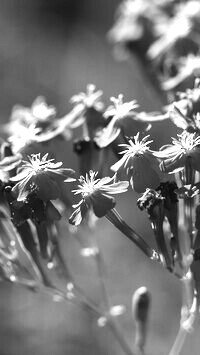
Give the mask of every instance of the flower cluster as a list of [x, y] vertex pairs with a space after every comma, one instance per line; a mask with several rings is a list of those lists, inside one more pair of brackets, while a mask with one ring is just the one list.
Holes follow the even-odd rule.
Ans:
[[[58, 120], [55, 108], [47, 105], [45, 99], [37, 98], [30, 109], [18, 107], [13, 110], [11, 123], [7, 124], [6, 129], [15, 127], [18, 137], [8, 136], [6, 141], [2, 141], [0, 153], [0, 239], [0, 271], [4, 279], [33, 287], [32, 278], [18, 259], [18, 248], [25, 254], [36, 274], [34, 278], [42, 286], [52, 290], [56, 290], [48, 270], [55, 266], [67, 282], [66, 292], [57, 294], [56, 299], [64, 298], [72, 300], [81, 293], [81, 300], [85, 300], [80, 288], [73, 279], [64, 259], [59, 237], [64, 229], [79, 238], [80, 243], [85, 244], [75, 227], [83, 226], [94, 234], [98, 219], [104, 217], [150, 260], [158, 263], [184, 282], [185, 288], [191, 288], [187, 294], [186, 315], [184, 319], [184, 326], [193, 324], [193, 310], [196, 306], [197, 292], [193, 272], [193, 265], [199, 258], [199, 249], [196, 243], [200, 229], [199, 197], [200, 193], [200, 104], [199, 78], [196, 78], [194, 88], [176, 94], [174, 102], [166, 106], [159, 112], [140, 112], [136, 100], [124, 102], [122, 93], [117, 98], [111, 97], [111, 105], [105, 109], [102, 100], [102, 91], [97, 91], [94, 85], [88, 85], [86, 91], [74, 96], [71, 101], [75, 105], [71, 112]], [[126, 193], [129, 189], [130, 199], [136, 193], [140, 194], [137, 204], [141, 211], [146, 210], [155, 238], [155, 248], [133, 229], [118, 212], [115, 195]], [[71, 134], [77, 127], [82, 136], [73, 140], [73, 152], [78, 159], [79, 179], [73, 169], [64, 167], [51, 152], [38, 152], [45, 139], [55, 143], [60, 135], [67, 137], [67, 131]], [[170, 144], [165, 145], [157, 150], [153, 149], [153, 140], [148, 133], [155, 122], [169, 119], [181, 130]], [[133, 311], [141, 338], [137, 345], [143, 353], [149, 298], [146, 288], [142, 290], [133, 301]], [[98, 314], [98, 326], [105, 326], [110, 319], [122, 313], [123, 306], [112, 306], [103, 315], [94, 304], [89, 302], [90, 309]], [[83, 248], [80, 254], [85, 257], [92, 257], [101, 264], [100, 250], [96, 246]], [[146, 306], [144, 317], [140, 317], [139, 308], [144, 295]], [[32, 148], [33, 143], [37, 153], [33, 152], [27, 155], [23, 147]], [[67, 159], [66, 139], [62, 139], [63, 147]], [[24, 137], [24, 130], [28, 130], [31, 134]], [[78, 196], [79, 200], [74, 205], [73, 200]], [[81, 301], [88, 310], [88, 303]], [[42, 148], [48, 147], [45, 143]]]
[[140, 59], [144, 65], [144, 71], [150, 67], [154, 74], [153, 84], [157, 83], [155, 78], [159, 79], [161, 88], [165, 90], [172, 90], [189, 79], [193, 78], [194, 75], [199, 73], [199, 25], [200, 5], [197, 0], [183, 1], [160, 1], [154, 0], [150, 2], [147, 0], [123, 0], [117, 12], [117, 18], [112, 28], [109, 32], [108, 37], [115, 46], [115, 53], [118, 58], [126, 58], [128, 53], [137, 53], [140, 57]]

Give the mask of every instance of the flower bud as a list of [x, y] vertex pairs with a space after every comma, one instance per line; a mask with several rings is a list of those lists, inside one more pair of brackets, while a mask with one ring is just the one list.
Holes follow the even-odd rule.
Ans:
[[151, 297], [149, 292], [145, 286], [138, 288], [133, 295], [132, 300], [132, 313], [136, 328], [135, 339], [135, 345], [138, 350], [143, 351], [143, 349], [145, 345], [146, 340], [147, 328], [148, 319]]

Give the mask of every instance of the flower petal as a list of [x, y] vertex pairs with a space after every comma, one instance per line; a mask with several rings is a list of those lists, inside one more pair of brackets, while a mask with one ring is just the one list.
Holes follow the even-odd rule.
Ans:
[[15, 176], [10, 178], [10, 181], [15, 182], [16, 182], [20, 181], [24, 179], [29, 175], [30, 177], [30, 173], [32, 176], [32, 170], [29, 168], [24, 168], [22, 171]]
[[127, 159], [126, 155], [123, 155], [123, 156], [119, 161], [112, 165], [110, 169], [115, 172], [117, 172], [125, 163]]
[[73, 212], [69, 219], [69, 223], [76, 226], [80, 225], [80, 224], [84, 218], [89, 209], [89, 208], [85, 202], [83, 201], [79, 207]]
[[31, 189], [30, 186], [32, 182], [32, 176], [28, 175], [27, 177], [17, 183], [12, 189], [13, 193], [18, 195], [17, 200], [20, 201], [24, 200], [27, 196]]
[[106, 193], [113, 194], [117, 194], [126, 192], [129, 186], [129, 182], [127, 181], [120, 181], [115, 183], [114, 183], [111, 185], [107, 186], [103, 186], [99, 189], [102, 191], [105, 191]]
[[116, 139], [120, 133], [120, 128], [117, 126], [115, 117], [113, 117], [113, 118], [107, 126], [107, 127], [101, 130], [94, 139], [94, 140], [99, 147], [102, 148], [106, 147]]

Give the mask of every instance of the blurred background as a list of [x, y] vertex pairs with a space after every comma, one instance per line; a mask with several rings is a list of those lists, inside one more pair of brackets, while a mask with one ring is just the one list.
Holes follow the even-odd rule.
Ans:
[[[48, 103], [57, 106], [59, 117], [72, 109], [69, 100], [72, 95], [85, 90], [87, 83], [93, 83], [104, 92], [104, 100], [107, 105], [110, 97], [123, 93], [126, 101], [137, 99], [142, 109], [148, 111], [159, 110], [163, 103], [156, 92], [147, 83], [136, 59], [129, 62], [115, 62], [112, 55], [112, 50], [106, 38], [107, 32], [112, 25], [118, 0], [0, 0], [0, 98], [0, 122], [7, 122], [13, 105], [18, 104], [29, 106], [37, 96], [42, 95], [46, 97]], [[106, 328], [98, 328], [92, 317], [71, 304], [55, 303], [48, 295], [35, 293], [1, 282], [0, 287], [0, 355], [47, 355], [124, 354], [111, 333]], [[134, 328], [130, 313], [131, 305], [131, 295], [136, 288], [146, 285], [152, 294], [152, 304], [147, 351], [147, 355], [163, 355], [168, 353], [178, 330], [181, 304], [181, 286], [178, 281], [161, 268], [150, 263], [146, 258], [106, 221], [101, 219], [97, 232], [97, 240], [103, 254], [107, 268], [107, 284], [112, 304], [126, 304], [127, 312], [119, 318], [119, 323], [129, 343], [133, 343]], [[80, 258], [78, 243], [66, 237], [62, 242], [66, 257], [75, 276], [85, 290], [97, 301], [101, 298], [95, 266], [91, 260]], [[146, 215], [135, 208], [136, 196], [132, 193], [119, 199], [119, 211], [134, 227], [138, 232], [154, 243]], [[159, 137], [158, 145], [166, 143], [169, 136], [174, 135], [172, 127], [168, 122], [153, 126], [152, 137]], [[187, 340], [182, 354], [199, 354], [198, 324], [195, 331]], [[72, 153], [67, 150], [60, 152], [60, 157], [72, 167], [76, 167]]]

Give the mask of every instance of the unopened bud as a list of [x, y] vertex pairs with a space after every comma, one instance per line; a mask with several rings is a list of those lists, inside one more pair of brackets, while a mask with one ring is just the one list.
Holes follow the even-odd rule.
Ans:
[[146, 340], [147, 328], [149, 310], [150, 306], [151, 298], [150, 294], [146, 287], [141, 287], [137, 289], [133, 295], [132, 300], [132, 313], [136, 328], [135, 339], [135, 345], [137, 349], [141, 352], [143, 352]]

